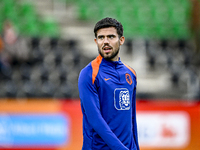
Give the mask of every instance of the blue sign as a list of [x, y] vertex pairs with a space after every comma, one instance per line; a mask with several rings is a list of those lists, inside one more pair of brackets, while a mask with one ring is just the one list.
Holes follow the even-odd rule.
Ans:
[[0, 145], [17, 146], [60, 146], [68, 143], [69, 138], [69, 121], [67, 117], [61, 114], [9, 114], [11, 115], [5, 114], [0, 114]]

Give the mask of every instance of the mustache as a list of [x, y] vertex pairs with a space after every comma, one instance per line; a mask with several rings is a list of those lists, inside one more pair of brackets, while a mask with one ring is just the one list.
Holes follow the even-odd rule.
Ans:
[[108, 44], [106, 44], [101, 48], [104, 49], [105, 47], [109, 47], [111, 48], [113, 47]]

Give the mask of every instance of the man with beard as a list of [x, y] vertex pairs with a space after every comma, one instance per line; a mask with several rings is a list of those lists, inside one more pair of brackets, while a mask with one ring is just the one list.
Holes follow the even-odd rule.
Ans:
[[[125, 38], [123, 35], [123, 27], [121, 23], [116, 20], [112, 18], [105, 18], [96, 23], [94, 30], [95, 38], [94, 40], [97, 45], [98, 49], [99, 55], [84, 68], [80, 72], [78, 84], [79, 88], [79, 94], [81, 102], [81, 106], [83, 115], [83, 143], [82, 150], [139, 150], [137, 131], [136, 116], [136, 83], [137, 85], [136, 75], [135, 71], [130, 67], [122, 63], [120, 59], [119, 54], [120, 46], [124, 44]], [[121, 105], [121, 101], [126, 101], [126, 105]]]

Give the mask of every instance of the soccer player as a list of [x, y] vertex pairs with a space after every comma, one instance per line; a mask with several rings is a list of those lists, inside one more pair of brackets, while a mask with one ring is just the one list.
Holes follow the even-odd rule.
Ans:
[[105, 18], [96, 23], [94, 30], [95, 38], [94, 40], [97, 45], [98, 49], [99, 55], [84, 68], [80, 72], [78, 84], [79, 90], [79, 94], [81, 102], [81, 106], [83, 115], [83, 143], [82, 150], [139, 150], [138, 139], [137, 135], [136, 112], [136, 83], [137, 85], [136, 75], [135, 71], [130, 67], [121, 62], [119, 55], [120, 46], [124, 43], [125, 39], [123, 35], [123, 28], [122, 24], [115, 19], [111, 18]]

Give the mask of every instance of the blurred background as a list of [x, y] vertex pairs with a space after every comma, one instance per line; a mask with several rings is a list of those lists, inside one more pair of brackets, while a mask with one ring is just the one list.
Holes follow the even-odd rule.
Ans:
[[[48, 146], [52, 139], [43, 143], [36, 141], [32, 145], [41, 145], [37, 148], [56, 149], [64, 141], [69, 140], [68, 144], [64, 143], [64, 149], [77, 149], [77, 145], [81, 147], [81, 121], [77, 81], [80, 70], [98, 55], [97, 47], [93, 40], [94, 36], [93, 29], [96, 22], [105, 17], [113, 17], [120, 21], [124, 26], [125, 44], [121, 47], [120, 56], [122, 61], [136, 70], [138, 83], [137, 87], [138, 111], [139, 117], [138, 121], [141, 126], [139, 136], [144, 149], [174, 149], [192, 149], [197, 150], [200, 146], [196, 140], [200, 138], [200, 132], [196, 132], [196, 124], [200, 123], [200, 68], [200, 0], [108, 0], [104, 1], [100, 0], [0, 0], [0, 94], [1, 102], [0, 109], [1, 113], [0, 118], [0, 135], [7, 137], [0, 140], [0, 144], [5, 150], [7, 146], [13, 145], [21, 148], [30, 144], [31, 140], [26, 143], [23, 138], [14, 144], [10, 144], [12, 138], [15, 133], [10, 131], [12, 128], [6, 128], [11, 124], [22, 122], [27, 123], [29, 121], [24, 118], [24, 114], [31, 113], [41, 114], [43, 120], [44, 114], [49, 114], [59, 113], [55, 120], [46, 120], [47, 123], [57, 122], [62, 127], [72, 123], [67, 132], [73, 131], [70, 136], [60, 134], [61, 141], [55, 142], [52, 147]], [[145, 117], [157, 120], [157, 125], [163, 126], [164, 136], [163, 146], [158, 144], [152, 145], [148, 143], [160, 142], [158, 136], [155, 141], [149, 141], [154, 134], [150, 132], [151, 128], [146, 129]], [[34, 127], [46, 128], [42, 124], [39, 124], [40, 121], [33, 117]], [[167, 115], [173, 124], [169, 125], [160, 118], [165, 118]], [[17, 114], [20, 119], [13, 123], [13, 117], [15, 121], [16, 116], [2, 115], [12, 113]], [[176, 134], [169, 130], [171, 126], [178, 130]], [[80, 116], [80, 122], [74, 120], [74, 115]], [[187, 137], [181, 141], [175, 141], [180, 136]], [[166, 146], [174, 140], [178, 145]], [[38, 135], [44, 135], [41, 131], [36, 129], [33, 131], [38, 131]], [[164, 111], [164, 112], [155, 114], [155, 111]], [[185, 124], [182, 130], [178, 127]], [[29, 122], [26, 127], [31, 129]], [[181, 121], [176, 123], [177, 117]], [[22, 131], [25, 127], [21, 125]], [[69, 108], [74, 108], [74, 112]], [[142, 112], [146, 112], [146, 117]], [[75, 124], [76, 129], [72, 126]], [[156, 115], [161, 114], [162, 117]]]
[[94, 37], [93, 30], [95, 23], [100, 19], [107, 16], [116, 18], [123, 23], [126, 42], [121, 51], [121, 56], [122, 60], [136, 70], [138, 78], [138, 98], [169, 98], [195, 100], [200, 98], [200, 72], [199, 67], [200, 63], [199, 36], [199, 0], [144, 0], [140, 1], [134, 0], [115, 1], [111, 0], [106, 1], [78, 0], [0, 0], [1, 11], [0, 22], [0, 27], [2, 42], [0, 58], [0, 77], [1, 81], [0, 86], [0, 97], [12, 97], [16, 98], [39, 97], [70, 98], [78, 98], [77, 80], [79, 72], [84, 66], [98, 55], [96, 46], [93, 41]]

